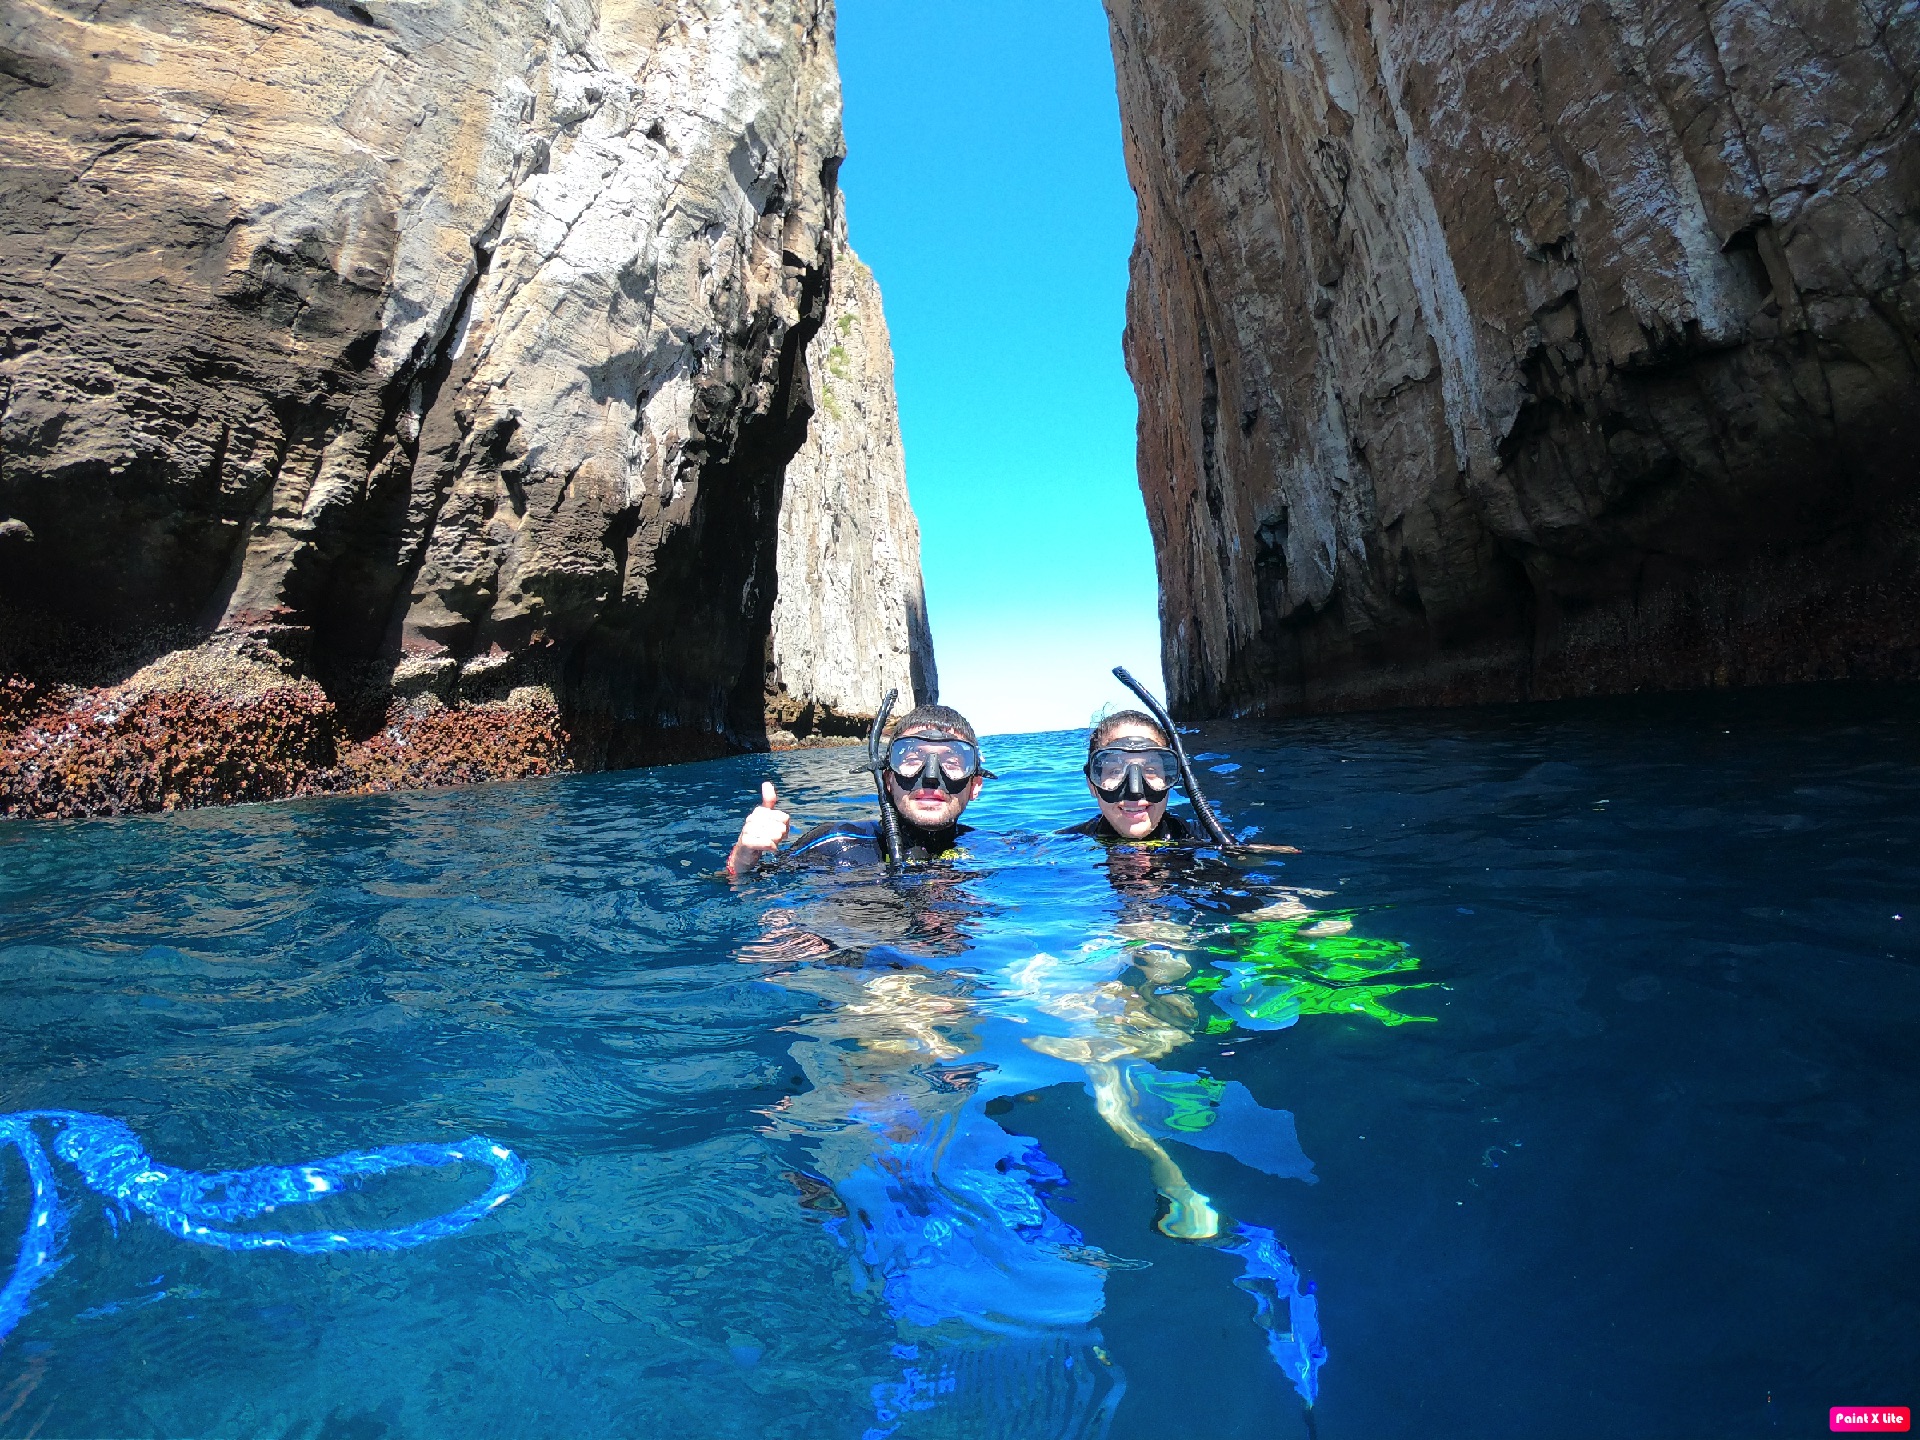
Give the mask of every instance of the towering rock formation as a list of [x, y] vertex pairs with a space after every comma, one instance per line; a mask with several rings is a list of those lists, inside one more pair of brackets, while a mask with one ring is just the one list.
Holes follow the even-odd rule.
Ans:
[[807, 361], [816, 407], [802, 448], [788, 467], [778, 537], [778, 594], [772, 618], [771, 663], [767, 689], [768, 724], [779, 743], [865, 734], [887, 689], [900, 691], [896, 714], [937, 697], [937, 679], [920, 575], [918, 525], [908, 499], [888, 334], [876, 280], [847, 245], [844, 201], [835, 221], [831, 292], [824, 323], [810, 344]]
[[[92, 725], [170, 734], [204, 711], [229, 739], [291, 725], [299, 757], [240, 755], [240, 771], [280, 775], [263, 789], [159, 779], [127, 803], [178, 803], [380, 778], [443, 779], [672, 758], [764, 744], [766, 664], [783, 468], [801, 444], [813, 403], [806, 356], [831, 285], [841, 135], [832, 0], [36, 0], [0, 9], [0, 658], [0, 729], [66, 705]], [[26, 809], [87, 809], [117, 803], [108, 774], [91, 800], [64, 782], [44, 724], [0, 769]], [[84, 704], [60, 683], [115, 687]], [[314, 778], [338, 744], [347, 774]]]
[[1187, 713], [1285, 711], [1920, 672], [1920, 429], [1920, 146], [1914, 101], [1920, 9], [1844, 0], [1763, 5], [1656, 0], [1363, 4], [1356, 0], [1108, 0], [1128, 158], [1140, 208], [1126, 345], [1141, 404], [1140, 466], [1161, 571], [1167, 682]]

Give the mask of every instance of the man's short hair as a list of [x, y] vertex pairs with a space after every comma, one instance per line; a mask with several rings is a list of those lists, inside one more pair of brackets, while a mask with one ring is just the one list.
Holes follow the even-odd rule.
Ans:
[[889, 728], [889, 737], [896, 737], [913, 729], [938, 728], [978, 746], [978, 739], [974, 728], [961, 713], [950, 707], [938, 704], [922, 704], [892, 722]]

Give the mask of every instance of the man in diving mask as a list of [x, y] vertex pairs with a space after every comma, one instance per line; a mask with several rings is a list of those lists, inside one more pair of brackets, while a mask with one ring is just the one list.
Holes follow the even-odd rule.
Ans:
[[[884, 790], [898, 820], [903, 861], [925, 861], [946, 856], [969, 829], [958, 820], [991, 775], [983, 765], [976, 733], [964, 716], [947, 706], [928, 704], [916, 708], [896, 723], [884, 757]], [[885, 859], [880, 820], [829, 822], [806, 831], [784, 854], [789, 862], [827, 866], [880, 864]], [[791, 816], [780, 808], [774, 784], [763, 782], [761, 804], [747, 818], [726, 862], [729, 875], [746, 874], [781, 847], [791, 830]]]

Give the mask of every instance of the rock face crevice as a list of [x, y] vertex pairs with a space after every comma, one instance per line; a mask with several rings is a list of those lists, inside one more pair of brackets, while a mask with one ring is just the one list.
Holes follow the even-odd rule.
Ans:
[[1369, 5], [1331, 0], [1108, 0], [1130, 174], [1140, 203], [1125, 348], [1140, 399], [1140, 469], [1161, 575], [1168, 687], [1186, 713], [1251, 713], [1558, 696], [1633, 689], [1920, 674], [1920, 142], [1914, 123], [1920, 11], [1863, 4], [1538, 3]]
[[815, 409], [807, 346], [827, 313], [835, 258], [841, 129], [831, 0], [440, 0], [321, 5], [278, 0], [30, 0], [0, 13], [0, 665], [32, 686], [168, 683], [218, 696], [239, 676], [323, 687], [345, 741], [393, 732], [395, 713], [500, 708], [555, 716], [575, 765], [624, 765], [766, 745], [766, 668], [784, 477]]
[[938, 698], [938, 683], [919, 563], [919, 529], [908, 495], [889, 337], [876, 280], [847, 244], [844, 202], [836, 214], [831, 302], [807, 355], [815, 407], [804, 446], [788, 466], [778, 539], [778, 595], [772, 619], [766, 692], [767, 722], [777, 745], [864, 737], [887, 690], [899, 690], [896, 715]]

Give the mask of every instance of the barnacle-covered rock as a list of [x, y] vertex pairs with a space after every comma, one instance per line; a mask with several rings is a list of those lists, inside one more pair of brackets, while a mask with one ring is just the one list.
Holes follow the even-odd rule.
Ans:
[[[371, 0], [343, 3], [46, 0], [0, 23], [0, 621], [0, 671], [29, 687], [79, 687], [109, 712], [139, 670], [139, 706], [214, 705], [208, 724], [259, 705], [330, 704], [341, 765], [380, 777], [522, 773], [503, 748], [524, 742], [527, 764], [620, 765], [765, 746], [767, 661], [784, 474], [814, 409], [807, 348], [829, 305], [842, 141], [831, 0]], [[413, 717], [462, 756], [422, 770], [383, 751], [394, 713]], [[814, 654], [908, 641], [902, 625], [861, 623], [804, 639]], [[917, 588], [917, 547], [904, 543], [897, 588]], [[167, 796], [129, 777], [127, 795]]]

